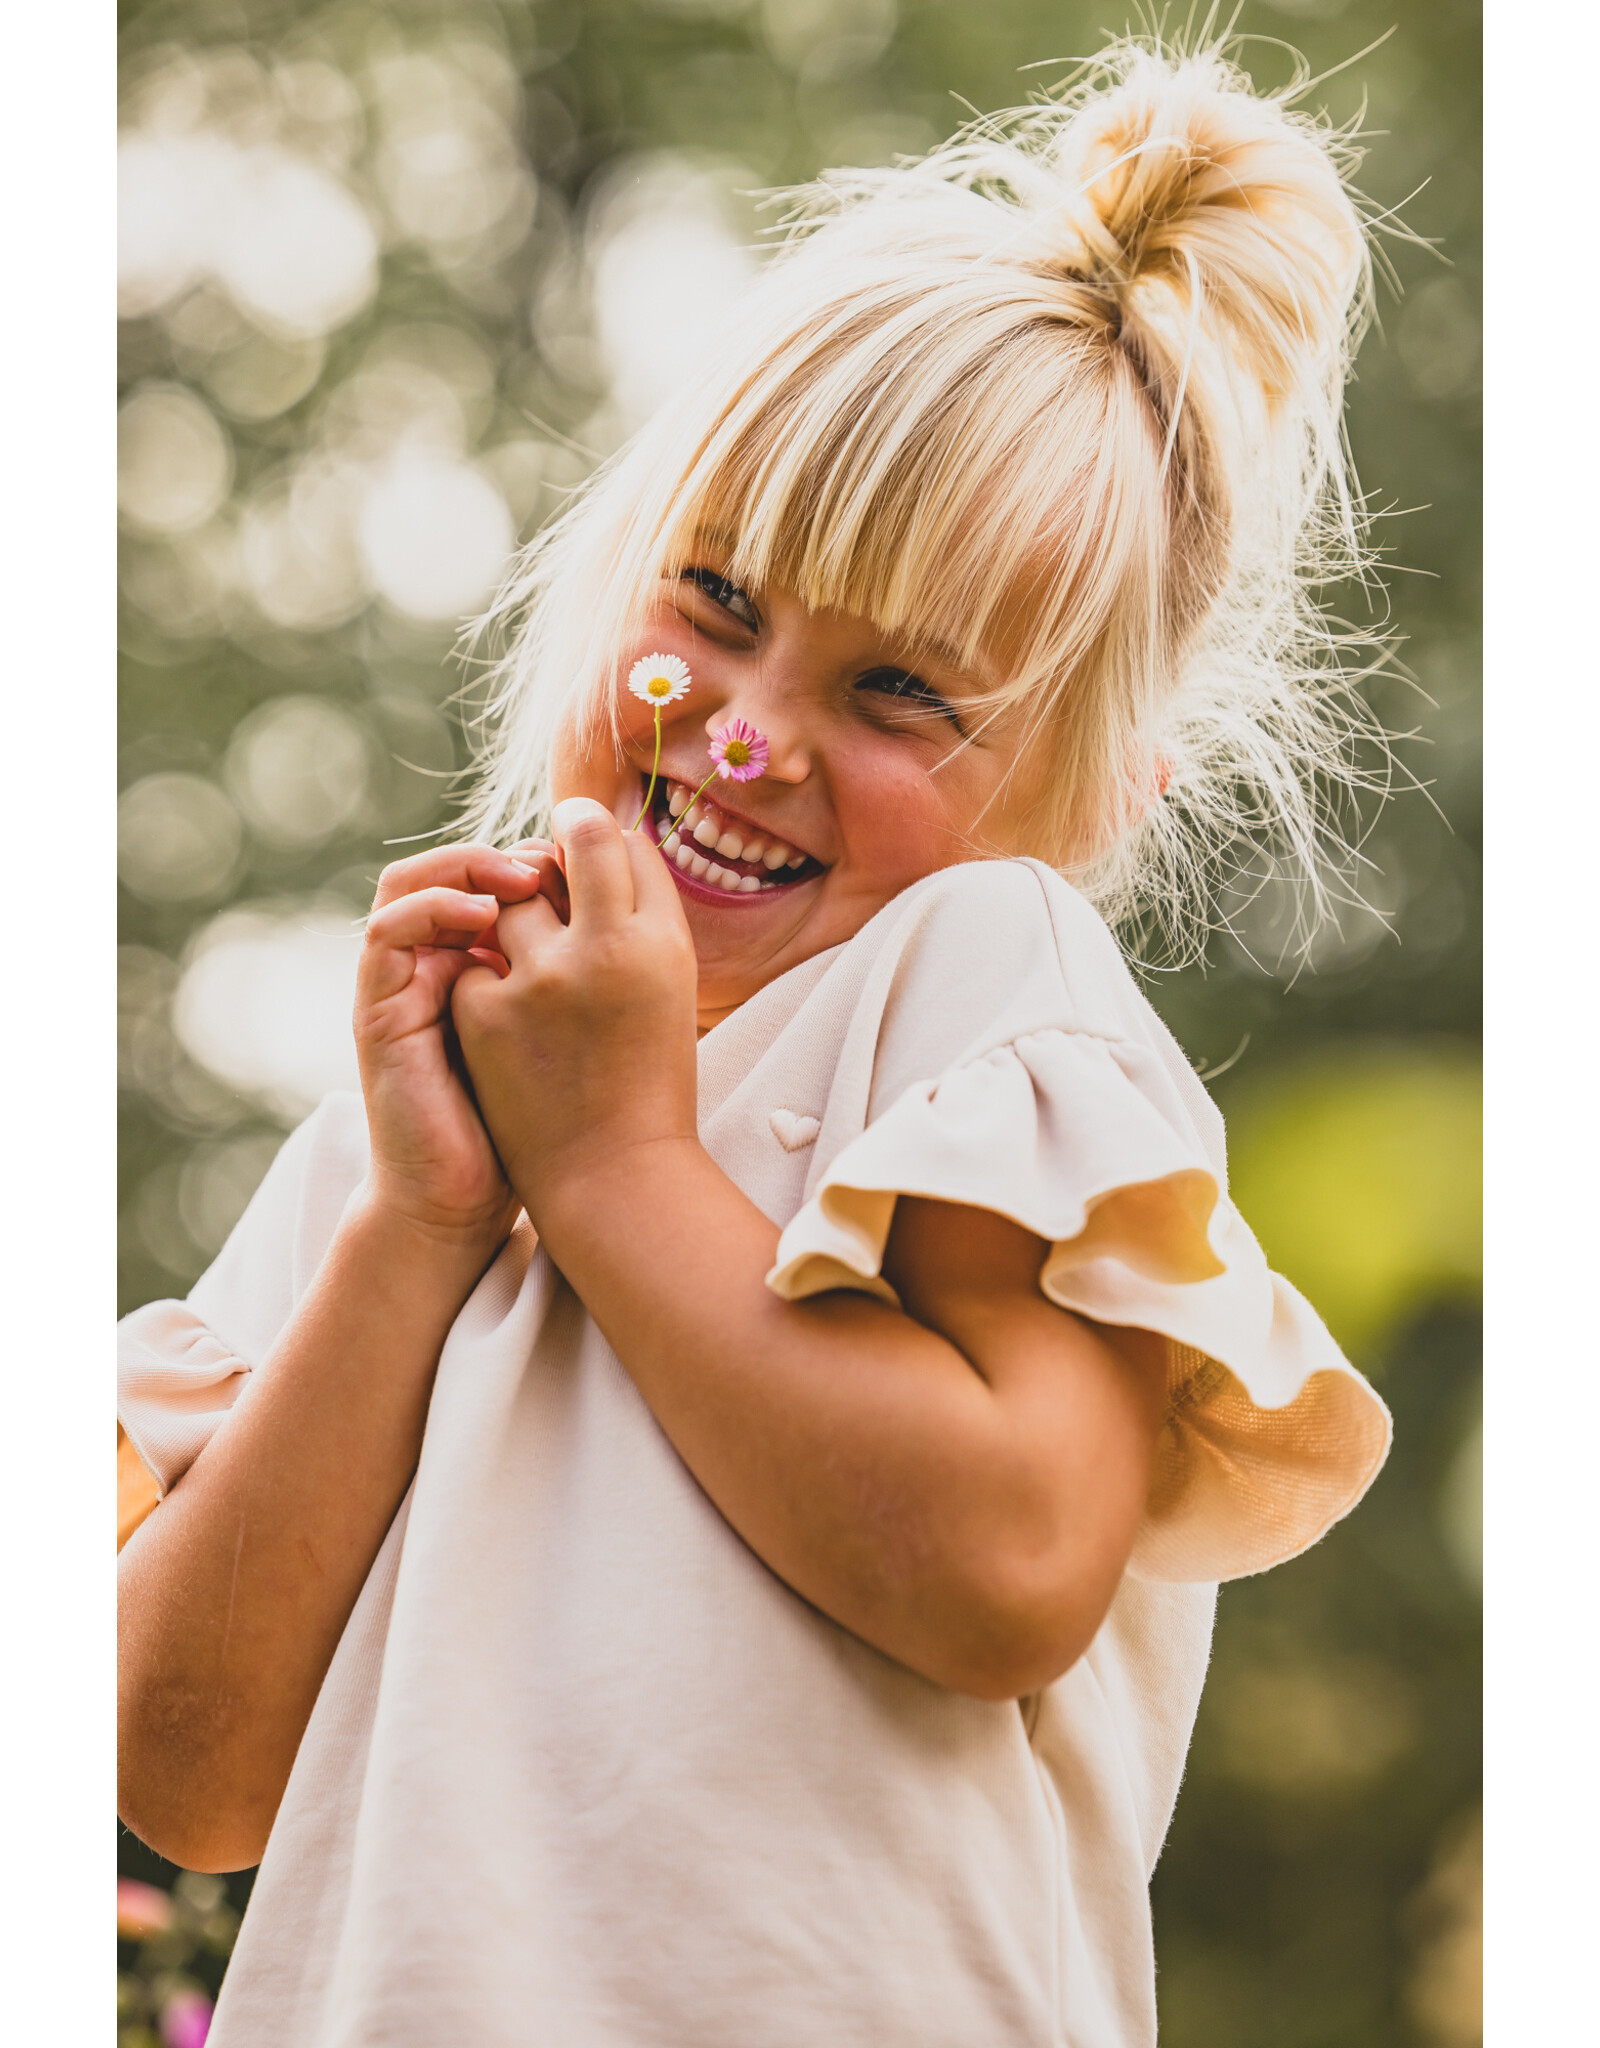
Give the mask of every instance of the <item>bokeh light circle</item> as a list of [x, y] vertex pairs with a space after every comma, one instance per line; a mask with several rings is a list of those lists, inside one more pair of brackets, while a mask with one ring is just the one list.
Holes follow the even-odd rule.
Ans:
[[178, 1213], [187, 1234], [207, 1257], [215, 1257], [240, 1217], [282, 1144], [282, 1131], [255, 1129], [195, 1145], [183, 1162], [177, 1181], [176, 1197]]
[[199, 901], [224, 895], [235, 879], [243, 835], [239, 814], [223, 790], [207, 778], [185, 772], [159, 772], [136, 781], [119, 798], [117, 817], [118, 871], [125, 888], [152, 904]]
[[400, 612], [419, 619], [449, 620], [474, 609], [490, 595], [511, 551], [515, 536], [510, 512], [498, 488], [475, 467], [422, 450], [403, 449], [372, 479], [362, 511], [358, 534], [372, 587]]
[[326, 172], [283, 151], [269, 148], [245, 153], [237, 167], [227, 232], [213, 256], [216, 271], [240, 305], [268, 326], [299, 337], [319, 336], [346, 322], [368, 302], [377, 284], [377, 240], [367, 213], [347, 187]]
[[140, 387], [121, 407], [118, 418], [118, 508], [124, 522], [138, 530], [160, 534], [180, 533], [203, 524], [224, 503], [233, 479], [233, 461], [228, 437], [206, 405], [188, 389], [174, 384], [156, 383]]
[[236, 729], [223, 766], [225, 783], [256, 836], [271, 846], [292, 850], [314, 849], [360, 818], [366, 806], [372, 775], [372, 742], [364, 725], [333, 701], [305, 695], [285, 695], [256, 708]]
[[192, 947], [173, 1003], [173, 1028], [188, 1055], [230, 1086], [246, 1092], [283, 1121], [298, 1120], [332, 1089], [359, 1087], [351, 1021], [360, 936], [347, 910], [293, 901], [259, 904], [222, 913], [205, 928]]

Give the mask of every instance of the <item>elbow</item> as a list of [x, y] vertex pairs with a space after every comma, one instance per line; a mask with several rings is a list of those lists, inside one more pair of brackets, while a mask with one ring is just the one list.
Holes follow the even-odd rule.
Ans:
[[204, 1873], [222, 1873], [251, 1868], [261, 1860], [273, 1815], [260, 1811], [261, 1800], [239, 1796], [189, 1730], [148, 1701], [125, 1693], [118, 1714], [117, 1809], [119, 1820], [156, 1853], [181, 1868]]
[[1093, 1639], [1094, 1629], [1044, 1629], [1015, 1626], [999, 1629], [979, 1640], [954, 1646], [938, 1660], [940, 1668], [926, 1673], [951, 1691], [984, 1701], [1007, 1702], [1024, 1698], [1057, 1681], [1076, 1663]]
[[158, 1812], [148, 1819], [136, 1795], [130, 1800], [119, 1791], [118, 1819], [153, 1852], [182, 1869], [205, 1874], [226, 1874], [254, 1868], [261, 1860], [266, 1844], [247, 1832], [197, 1824], [191, 1816]]
[[926, 1673], [950, 1690], [996, 1703], [1025, 1697], [1060, 1679], [1090, 1647], [1108, 1612], [1121, 1577], [1121, 1566], [1099, 1559], [1047, 1550], [995, 1559], [966, 1592], [959, 1623], [942, 1642], [938, 1670]]
[[169, 1790], [119, 1759], [117, 1798], [118, 1820], [159, 1856], [185, 1870], [221, 1874], [252, 1868], [260, 1862], [266, 1844], [266, 1831], [250, 1825], [246, 1816], [230, 1815], [214, 1809], [202, 1811], [192, 1799], [172, 1796]]

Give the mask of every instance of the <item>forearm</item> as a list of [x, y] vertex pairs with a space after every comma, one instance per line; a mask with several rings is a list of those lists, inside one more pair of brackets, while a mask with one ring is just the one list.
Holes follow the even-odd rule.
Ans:
[[360, 1200], [347, 1213], [323, 1264], [285, 1331], [205, 1450], [125, 1548], [119, 1566], [119, 1811], [150, 1845], [192, 1868], [238, 1867], [258, 1860], [328, 1663], [416, 1464], [437, 1360], [451, 1323], [493, 1247], [419, 1232]]
[[[765, 1287], [780, 1233], [696, 1145], [677, 1142], [595, 1163], [534, 1215], [549, 1250], [600, 1325], [689, 1468], [733, 1527], [783, 1580], [834, 1619], [923, 1674], [962, 1690], [1004, 1696], [1056, 1675], [1087, 1645], [1119, 1576], [1133, 1527], [1121, 1528], [1116, 1501], [1141, 1500], [1149, 1469], [1112, 1474], [1107, 1510], [1103, 1411], [1148, 1407], [1148, 1392], [1094, 1334], [1037, 1297], [1037, 1318], [1008, 1325], [1000, 1369], [984, 1354], [981, 1302], [966, 1323], [976, 1339], [969, 1352], [881, 1301], [843, 1291], [789, 1304]], [[1062, 1381], [1078, 1375], [1076, 1428], [1062, 1431]]]

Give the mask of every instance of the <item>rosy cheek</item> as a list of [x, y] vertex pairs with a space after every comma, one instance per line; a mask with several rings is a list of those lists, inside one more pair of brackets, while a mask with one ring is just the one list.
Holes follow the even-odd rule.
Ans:
[[834, 799], [851, 864], [864, 874], [877, 875], [895, 889], [950, 862], [955, 851], [943, 802], [930, 785], [924, 766], [898, 750], [883, 757], [855, 760], [833, 774]]

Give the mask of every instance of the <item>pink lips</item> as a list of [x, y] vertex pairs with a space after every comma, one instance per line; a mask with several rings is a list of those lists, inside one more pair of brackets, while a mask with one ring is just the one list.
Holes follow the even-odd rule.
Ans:
[[[800, 880], [750, 892], [739, 889], [725, 889], [696, 881], [657, 841], [658, 849], [674, 881], [686, 896], [700, 903], [715, 903], [716, 909], [748, 909], [752, 903], [767, 903], [800, 887], [803, 881], [812, 881], [808, 874]], [[656, 829], [660, 830], [660, 819], [656, 819]]]
[[754, 892], [731, 891], [699, 881], [677, 866], [670, 856], [663, 853], [662, 857], [679, 889], [692, 899], [724, 908], [745, 908], [765, 902], [769, 903], [803, 885], [803, 881], [787, 883]]

